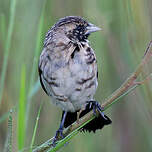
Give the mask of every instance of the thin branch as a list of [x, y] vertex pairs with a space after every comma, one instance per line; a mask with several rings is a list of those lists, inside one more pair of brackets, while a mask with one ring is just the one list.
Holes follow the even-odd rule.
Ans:
[[152, 42], [151, 40], [144, 54], [144, 56], [142, 60], [141, 61], [141, 62], [136, 69], [126, 81], [121, 85], [119, 89], [118, 89], [110, 96], [106, 99], [105, 100], [103, 104], [101, 106], [105, 108], [107, 106], [118, 97], [126, 91], [131, 87], [135, 85], [135, 82], [137, 78], [142, 71], [143, 67], [149, 60], [152, 55]]
[[[146, 79], [140, 82], [136, 82], [138, 76], [139, 76], [143, 69], [144, 65], [148, 62], [152, 55], [152, 42], [151, 40], [147, 48], [141, 61], [141, 62], [136, 69], [131, 75], [129, 78], [127, 78], [125, 82], [121, 85], [119, 89], [118, 89], [107, 98], [106, 98], [101, 106], [102, 106], [104, 110], [103, 111], [108, 108], [114, 103], [120, 99], [122, 97], [126, 95], [133, 90], [138, 86], [148, 81], [152, 76], [152, 74], [151, 74], [145, 78]], [[79, 123], [75, 122], [71, 125], [68, 127], [64, 129], [63, 134], [65, 138], [70, 135], [73, 131], [78, 130], [84, 126], [84, 125], [90, 121], [95, 118], [93, 111], [91, 111], [88, 113], [79, 120]], [[38, 147], [33, 150], [33, 152], [43, 152], [52, 148], [50, 151], [55, 151], [61, 147], [64, 143], [61, 144], [59, 148], [58, 143], [57, 143], [56, 147], [52, 147], [52, 139], [50, 139]], [[62, 141], [66, 141], [66, 138], [65, 140], [63, 139]], [[59, 143], [61, 141], [60, 138], [58, 139], [60, 140]]]

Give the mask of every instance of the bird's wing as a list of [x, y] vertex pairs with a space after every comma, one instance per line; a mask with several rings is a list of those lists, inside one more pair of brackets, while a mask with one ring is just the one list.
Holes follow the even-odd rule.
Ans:
[[42, 71], [40, 67], [38, 65], [38, 70], [40, 81], [40, 83], [43, 89], [47, 95], [48, 95], [47, 91], [43, 83], [42, 78]]

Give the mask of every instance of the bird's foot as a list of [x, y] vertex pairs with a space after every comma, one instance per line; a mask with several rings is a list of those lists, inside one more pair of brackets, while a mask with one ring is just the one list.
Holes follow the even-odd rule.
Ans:
[[106, 120], [107, 120], [107, 119], [104, 114], [103, 110], [105, 109], [102, 107], [101, 106], [97, 101], [88, 101], [87, 103], [89, 104], [89, 108], [94, 110], [93, 111], [93, 112], [95, 116], [97, 116], [97, 112], [95, 111], [98, 111], [101, 116]]
[[55, 148], [56, 145], [56, 143], [60, 138], [63, 139], [64, 138], [63, 134], [63, 130], [64, 129], [60, 128], [56, 131], [56, 134], [53, 140], [52, 144]]

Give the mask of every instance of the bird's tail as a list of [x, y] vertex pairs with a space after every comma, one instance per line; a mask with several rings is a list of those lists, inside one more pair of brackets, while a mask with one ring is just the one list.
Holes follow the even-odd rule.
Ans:
[[[106, 125], [108, 125], [112, 123], [111, 119], [105, 115], [104, 116], [99, 114], [97, 117], [96, 117], [82, 128], [83, 133], [84, 132], [87, 131], [91, 132], [91, 131], [95, 132], [97, 129], [101, 129]], [[77, 112], [71, 113], [73, 112], [68, 112], [65, 119], [64, 125], [65, 129], [67, 127], [77, 120]], [[93, 109], [91, 106], [91, 109], [89, 104], [88, 104], [85, 109], [85, 110], [82, 111], [80, 115], [80, 118], [86, 114]], [[62, 116], [63, 118], [63, 113]]]

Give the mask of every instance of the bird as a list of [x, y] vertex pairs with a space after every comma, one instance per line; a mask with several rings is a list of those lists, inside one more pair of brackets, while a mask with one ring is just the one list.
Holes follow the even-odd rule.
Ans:
[[[93, 111], [96, 116], [93, 120], [84, 126], [80, 131], [84, 131], [94, 132], [98, 129], [102, 129], [104, 125], [108, 125], [112, 122], [110, 118], [103, 113], [103, 109], [99, 103], [99, 102], [94, 99], [94, 97], [98, 84], [98, 74], [97, 61], [96, 56], [94, 51], [91, 47], [88, 38], [91, 33], [101, 30], [102, 29], [98, 27], [79, 16], [67, 16], [60, 19], [50, 28], [46, 34], [42, 51], [39, 58], [38, 69], [40, 81], [42, 87], [46, 94], [51, 97], [52, 103], [61, 108], [63, 111], [59, 129], [57, 131], [54, 139], [54, 143], [55, 143], [59, 134], [63, 139], [63, 129], [70, 125], [78, 119], [78, 112], [80, 118], [93, 109]], [[96, 115], [96, 109], [99, 113], [99, 115]]]

